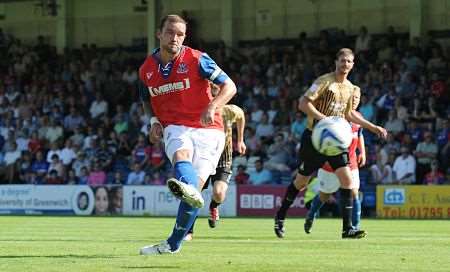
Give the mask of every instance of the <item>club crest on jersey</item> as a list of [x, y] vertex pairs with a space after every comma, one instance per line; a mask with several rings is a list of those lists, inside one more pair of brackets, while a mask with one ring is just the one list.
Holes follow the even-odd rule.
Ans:
[[188, 72], [188, 69], [186, 64], [184, 63], [180, 63], [177, 69], [177, 73], [179, 74], [183, 74]]
[[148, 72], [150, 73], [146, 73], [146, 76], [149, 81], [151, 77], [152, 77], [153, 73], [154, 72]]

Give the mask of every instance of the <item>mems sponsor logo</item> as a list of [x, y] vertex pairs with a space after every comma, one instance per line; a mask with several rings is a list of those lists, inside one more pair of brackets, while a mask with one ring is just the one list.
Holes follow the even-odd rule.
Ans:
[[158, 87], [153, 87], [149, 86], [148, 88], [149, 92], [152, 97], [162, 95], [169, 93], [176, 92], [188, 89], [190, 88], [190, 83], [189, 78], [186, 78], [182, 81], [169, 83], [162, 85]]

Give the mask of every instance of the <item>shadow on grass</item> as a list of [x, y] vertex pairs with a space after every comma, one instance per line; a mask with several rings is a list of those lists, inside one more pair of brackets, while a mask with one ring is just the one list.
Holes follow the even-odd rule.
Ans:
[[118, 258], [118, 256], [108, 255], [77, 255], [70, 254], [66, 255], [0, 255], [0, 259], [10, 259], [31, 258], [71, 258], [90, 259], [103, 259]]
[[119, 268], [126, 269], [180, 269], [180, 267], [178, 266], [123, 266]]

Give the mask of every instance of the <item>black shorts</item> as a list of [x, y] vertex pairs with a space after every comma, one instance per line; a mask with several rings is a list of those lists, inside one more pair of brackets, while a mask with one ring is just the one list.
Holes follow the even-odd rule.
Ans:
[[324, 165], [325, 161], [329, 163], [333, 169], [338, 169], [338, 168], [347, 166], [349, 163], [348, 151], [343, 153], [335, 156], [327, 156], [320, 153], [313, 147], [311, 137], [312, 131], [306, 128], [302, 135], [301, 142], [301, 146], [299, 152], [299, 164], [298, 171], [301, 175], [306, 176], [310, 176], [316, 171]]
[[230, 168], [226, 167], [220, 167], [216, 168], [216, 173], [213, 175], [209, 176], [208, 180], [205, 183], [202, 189], [203, 190], [207, 189], [210, 183], [211, 183], [213, 186], [216, 181], [222, 181], [227, 183], [228, 185], [230, 182], [230, 180], [232, 175], [232, 171]]

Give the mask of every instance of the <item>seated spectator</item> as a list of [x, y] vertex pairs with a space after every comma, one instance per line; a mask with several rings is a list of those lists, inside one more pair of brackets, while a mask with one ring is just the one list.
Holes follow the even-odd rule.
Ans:
[[101, 163], [101, 168], [105, 170], [105, 171], [109, 171], [112, 168], [113, 156], [108, 147], [107, 143], [105, 139], [100, 139], [100, 146], [95, 152], [95, 156], [97, 160]]
[[450, 127], [448, 118], [444, 118], [446, 119], [441, 119], [440, 127], [439, 127], [436, 132], [436, 136], [437, 144], [440, 151], [447, 143], [450, 136]]
[[153, 172], [150, 176], [150, 180], [144, 184], [153, 185], [165, 185], [166, 183], [165, 179], [161, 175], [159, 171], [157, 172]]
[[19, 159], [21, 156], [21, 152], [18, 148], [16, 143], [14, 141], [11, 146], [11, 150], [6, 152], [4, 158], [4, 162], [6, 169], [6, 176], [9, 183], [11, 184], [15, 182], [16, 174], [16, 163]]
[[85, 166], [82, 166], [80, 170], [80, 174], [78, 175], [79, 181], [78, 185], [88, 185], [89, 172], [89, 168]]
[[427, 131], [424, 135], [424, 140], [418, 144], [414, 153], [417, 159], [416, 172], [416, 178], [417, 184], [423, 184], [425, 174], [429, 172], [431, 168], [431, 162], [437, 158], [438, 148], [434, 141], [433, 136], [431, 132]]
[[31, 134], [30, 139], [28, 143], [28, 150], [32, 155], [37, 154], [35, 153], [43, 148], [43, 146], [42, 141], [39, 139], [37, 131], [33, 131]]
[[27, 177], [32, 170], [31, 171], [32, 161], [31, 154], [27, 151], [23, 151], [20, 158], [17, 162], [18, 172], [19, 175], [18, 180], [19, 181], [22, 183], [26, 183], [27, 179]]
[[53, 118], [50, 119], [50, 124], [47, 129], [44, 137], [48, 142], [53, 143], [62, 138], [64, 133], [63, 128], [62, 128], [57, 120]]
[[45, 184], [50, 185], [59, 185], [63, 184], [64, 180], [60, 175], [59, 177], [57, 170], [53, 169], [48, 173], [48, 174], [45, 181]]
[[383, 164], [381, 156], [381, 154], [378, 154], [376, 164], [373, 164], [370, 168], [371, 175], [373, 183], [383, 185], [387, 184], [391, 184], [394, 182], [392, 166], [387, 162]]
[[120, 171], [116, 171], [114, 172], [113, 181], [112, 179], [111, 184], [116, 185], [121, 185], [125, 184], [125, 178], [124, 180], [122, 173]]
[[95, 99], [91, 104], [89, 111], [92, 119], [94, 119], [101, 118], [103, 114], [109, 113], [108, 112], [108, 102], [105, 100], [104, 99], [101, 93], [102, 92], [96, 92]]
[[384, 151], [385, 149], [386, 154], [394, 153], [396, 154], [400, 153], [400, 146], [401, 148], [399, 141], [397, 141], [394, 135], [390, 133], [388, 133], [386, 141], [386, 143], [383, 147]]
[[77, 157], [74, 149], [72, 144], [72, 140], [68, 139], [65, 142], [65, 146], [60, 152], [60, 158], [64, 166], [69, 166], [76, 158]]
[[77, 128], [85, 125], [85, 121], [83, 116], [80, 115], [78, 111], [75, 107], [71, 107], [70, 109], [70, 113], [66, 116], [65, 117], [63, 122], [64, 128], [65, 129], [69, 132], [75, 132], [76, 127]]
[[139, 163], [134, 163], [133, 170], [133, 171], [128, 174], [127, 183], [125, 184], [130, 185], [143, 185], [144, 183], [145, 172], [141, 169], [141, 165]]
[[147, 155], [148, 159], [148, 164], [147, 164], [149, 171], [153, 172], [157, 172], [162, 171], [166, 164], [166, 156], [164, 151], [164, 147], [162, 146], [162, 142], [157, 142], [152, 145], [153, 146], [148, 146], [145, 151]]
[[245, 166], [241, 165], [240, 164], [237, 168], [237, 173], [235, 177], [234, 176], [235, 183], [240, 185], [249, 184], [249, 174], [245, 172]]
[[87, 179], [87, 184], [91, 186], [104, 185], [106, 182], [106, 174], [103, 169], [102, 169], [99, 161], [95, 161], [93, 164], [92, 170], [90, 172]]
[[51, 163], [52, 161], [52, 156], [56, 154], [58, 157], [59, 159], [61, 156], [61, 149], [59, 147], [58, 142], [53, 142], [51, 143], [50, 144], [50, 149], [47, 153], [47, 155], [46, 159], [48, 163]]
[[444, 175], [439, 169], [438, 161], [437, 160], [433, 160], [430, 166], [432, 170], [425, 175], [424, 184], [429, 185], [440, 185], [444, 184], [445, 180], [445, 176]]
[[57, 171], [57, 175], [58, 177], [62, 177], [64, 180], [65, 174], [65, 168], [62, 162], [57, 154], [53, 154], [51, 158], [51, 161], [48, 169], [48, 173], [49, 173], [53, 170], [55, 170]]
[[290, 129], [291, 134], [296, 141], [300, 141], [304, 130], [305, 130], [306, 126], [306, 119], [301, 112], [297, 112], [295, 116], [295, 120], [294, 121], [291, 125], [291, 131]]
[[275, 131], [275, 129], [273, 125], [268, 122], [268, 116], [265, 112], [261, 117], [261, 121], [257, 124], [256, 129], [256, 136], [257, 136], [261, 139], [266, 139], [270, 138], [274, 135]]
[[75, 174], [75, 171], [73, 169], [69, 169], [71, 170], [68, 170], [67, 178], [65, 183], [69, 185], [75, 185], [79, 184], [79, 176], [78, 178]]
[[367, 96], [363, 95], [361, 97], [361, 105], [359, 111], [363, 116], [366, 120], [373, 122], [375, 122], [374, 121], [376, 114], [376, 108], [373, 103], [373, 99], [368, 99]]
[[33, 162], [31, 167], [31, 171], [36, 174], [36, 179], [37, 183], [43, 183], [46, 177], [48, 172], [49, 164], [44, 158], [44, 156], [42, 151], [37, 151], [35, 160]]
[[415, 119], [411, 119], [408, 123], [406, 132], [405, 133], [410, 135], [414, 144], [415, 145], [416, 145], [421, 141], [422, 141], [423, 130], [420, 126], [419, 128], [417, 121]]
[[279, 133], [275, 136], [274, 143], [270, 145], [267, 151], [268, 160], [265, 162], [266, 168], [270, 170], [285, 171], [289, 171], [290, 169], [288, 166], [289, 160], [290, 158], [287, 144], [282, 133]]
[[258, 185], [269, 184], [272, 182], [272, 175], [270, 171], [266, 169], [264, 169], [264, 165], [262, 161], [263, 160], [259, 160], [255, 161], [255, 171], [251, 172], [249, 176], [249, 180], [250, 184], [254, 185]]
[[249, 154], [255, 154], [259, 153], [262, 144], [261, 141], [257, 135], [256, 135], [254, 130], [250, 127], [246, 127], [244, 135], [244, 140]]
[[72, 165], [72, 169], [74, 169], [75, 173], [76, 176], [79, 177], [81, 176], [81, 169], [84, 167], [88, 169], [89, 169], [90, 166], [90, 162], [87, 158], [84, 152], [85, 151], [78, 151], [77, 154], [77, 158], [73, 161]]
[[138, 137], [138, 140], [132, 151], [132, 163], [137, 163], [140, 165], [141, 169], [144, 169], [149, 159], [148, 154], [146, 151], [147, 149], [146, 140], [144, 134], [140, 134]]
[[386, 130], [390, 133], [394, 134], [394, 136], [396, 136], [403, 132], [405, 129], [405, 127], [403, 121], [397, 117], [397, 113], [396, 110], [390, 110], [388, 115], [388, 119], [384, 126]]
[[395, 177], [395, 181], [400, 184], [414, 184], [416, 177], [416, 162], [413, 156], [409, 154], [409, 149], [406, 147], [401, 147], [401, 155], [396, 158], [393, 167]]

